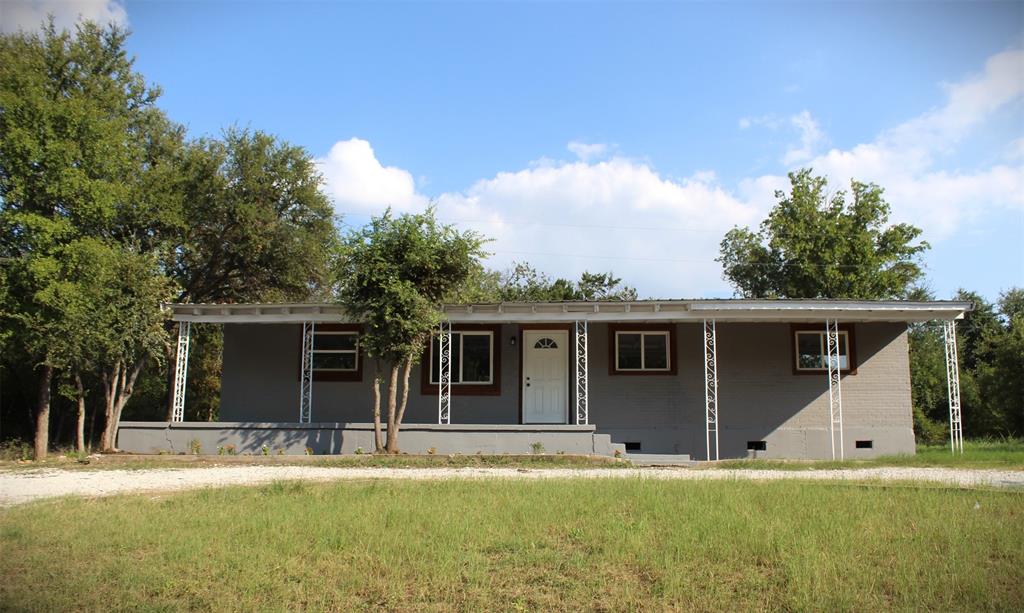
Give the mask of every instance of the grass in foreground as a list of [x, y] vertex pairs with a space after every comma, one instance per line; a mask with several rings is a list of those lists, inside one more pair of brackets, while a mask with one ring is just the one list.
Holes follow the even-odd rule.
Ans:
[[725, 468], [748, 468], [794, 470], [885, 467], [893, 466], [922, 467], [981, 468], [1024, 470], [1024, 439], [1004, 439], [1002, 440], [969, 440], [964, 442], [964, 453], [953, 454], [948, 445], [942, 446], [918, 445], [916, 455], [890, 455], [867, 460], [823, 461], [751, 460], [727, 460], [718, 463], [714, 466]]
[[447, 610], [646, 610], [851, 609], [1016, 610], [1024, 609], [1024, 494], [1011, 492], [797, 483], [688, 483], [617, 479], [594, 481], [378, 482], [326, 484], [276, 483], [265, 487], [216, 489], [155, 498], [139, 496], [86, 500], [74, 499], [15, 508], [0, 513], [0, 608], [23, 610], [197, 609], [234, 610], [330, 609]]

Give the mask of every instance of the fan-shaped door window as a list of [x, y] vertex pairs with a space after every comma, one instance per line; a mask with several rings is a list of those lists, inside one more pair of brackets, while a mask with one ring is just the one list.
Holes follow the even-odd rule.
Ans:
[[545, 337], [538, 340], [534, 345], [534, 349], [557, 349], [558, 347], [556, 341], [549, 337]]

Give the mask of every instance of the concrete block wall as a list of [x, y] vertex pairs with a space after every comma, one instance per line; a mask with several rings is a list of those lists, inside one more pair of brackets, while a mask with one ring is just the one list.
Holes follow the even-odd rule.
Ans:
[[[792, 328], [786, 323], [718, 323], [720, 439], [722, 457], [745, 457], [748, 441], [766, 441], [766, 457], [831, 457], [828, 430], [828, 386], [826, 373], [793, 374]], [[609, 375], [609, 325], [590, 324], [590, 423], [616, 443], [639, 442], [644, 453], [690, 453], [696, 460], [705, 457], [704, 400], [702, 326], [698, 323], [674, 324], [677, 366], [675, 375]], [[858, 372], [842, 377], [846, 458], [914, 452], [906, 329], [903, 323], [854, 324]], [[298, 416], [300, 331], [299, 325], [225, 325], [224, 363], [221, 398], [221, 420], [234, 422], [295, 422]], [[517, 424], [519, 420], [519, 342], [512, 346], [510, 339], [519, 335], [519, 325], [504, 325], [496, 342], [501, 354], [501, 395], [452, 397], [452, 421], [456, 424]], [[363, 382], [314, 382], [313, 419], [318, 422], [366, 423], [370, 419], [372, 366], [364, 365]], [[412, 373], [406, 422], [410, 424], [436, 424], [437, 396], [420, 394], [420, 374], [417, 366]], [[855, 449], [855, 440], [872, 440], [873, 449]]]

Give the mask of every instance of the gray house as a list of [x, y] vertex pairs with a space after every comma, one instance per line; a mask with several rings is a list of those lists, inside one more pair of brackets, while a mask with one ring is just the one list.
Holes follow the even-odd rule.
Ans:
[[[444, 306], [441, 326], [413, 373], [400, 446], [409, 453], [527, 453], [533, 451], [604, 454], [669, 454], [711, 459], [757, 456], [785, 458], [859, 458], [914, 451], [907, 332], [909, 323], [939, 321], [945, 326], [953, 445], [960, 444], [960, 415], [954, 322], [971, 307], [963, 302], [748, 300], [668, 300], [624, 302], [514, 303]], [[206, 454], [232, 444], [238, 452], [345, 453], [372, 449], [371, 405], [374, 364], [360, 352], [360, 323], [348, 321], [339, 306], [323, 304], [176, 304], [169, 307], [180, 328], [173, 422], [123, 422], [118, 446], [130, 451], [185, 450], [197, 438]], [[190, 323], [223, 324], [224, 338], [220, 422], [183, 422]]]

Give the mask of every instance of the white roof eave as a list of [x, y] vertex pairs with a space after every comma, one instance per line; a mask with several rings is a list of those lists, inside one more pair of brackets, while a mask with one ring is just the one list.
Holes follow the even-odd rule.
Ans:
[[[443, 309], [449, 320], [455, 323], [557, 323], [581, 320], [600, 322], [652, 322], [716, 320], [722, 322], [795, 322], [834, 319], [850, 322], [917, 322], [961, 319], [971, 307], [970, 303], [946, 301], [921, 302], [876, 301], [769, 300], [699, 300], [693, 301], [575, 302], [553, 303], [514, 303], [459, 305], [446, 305]], [[336, 304], [176, 304], [166, 305], [171, 311], [173, 320], [203, 323], [298, 323], [308, 321], [320, 323], [337, 323], [346, 321], [344, 309]]]

